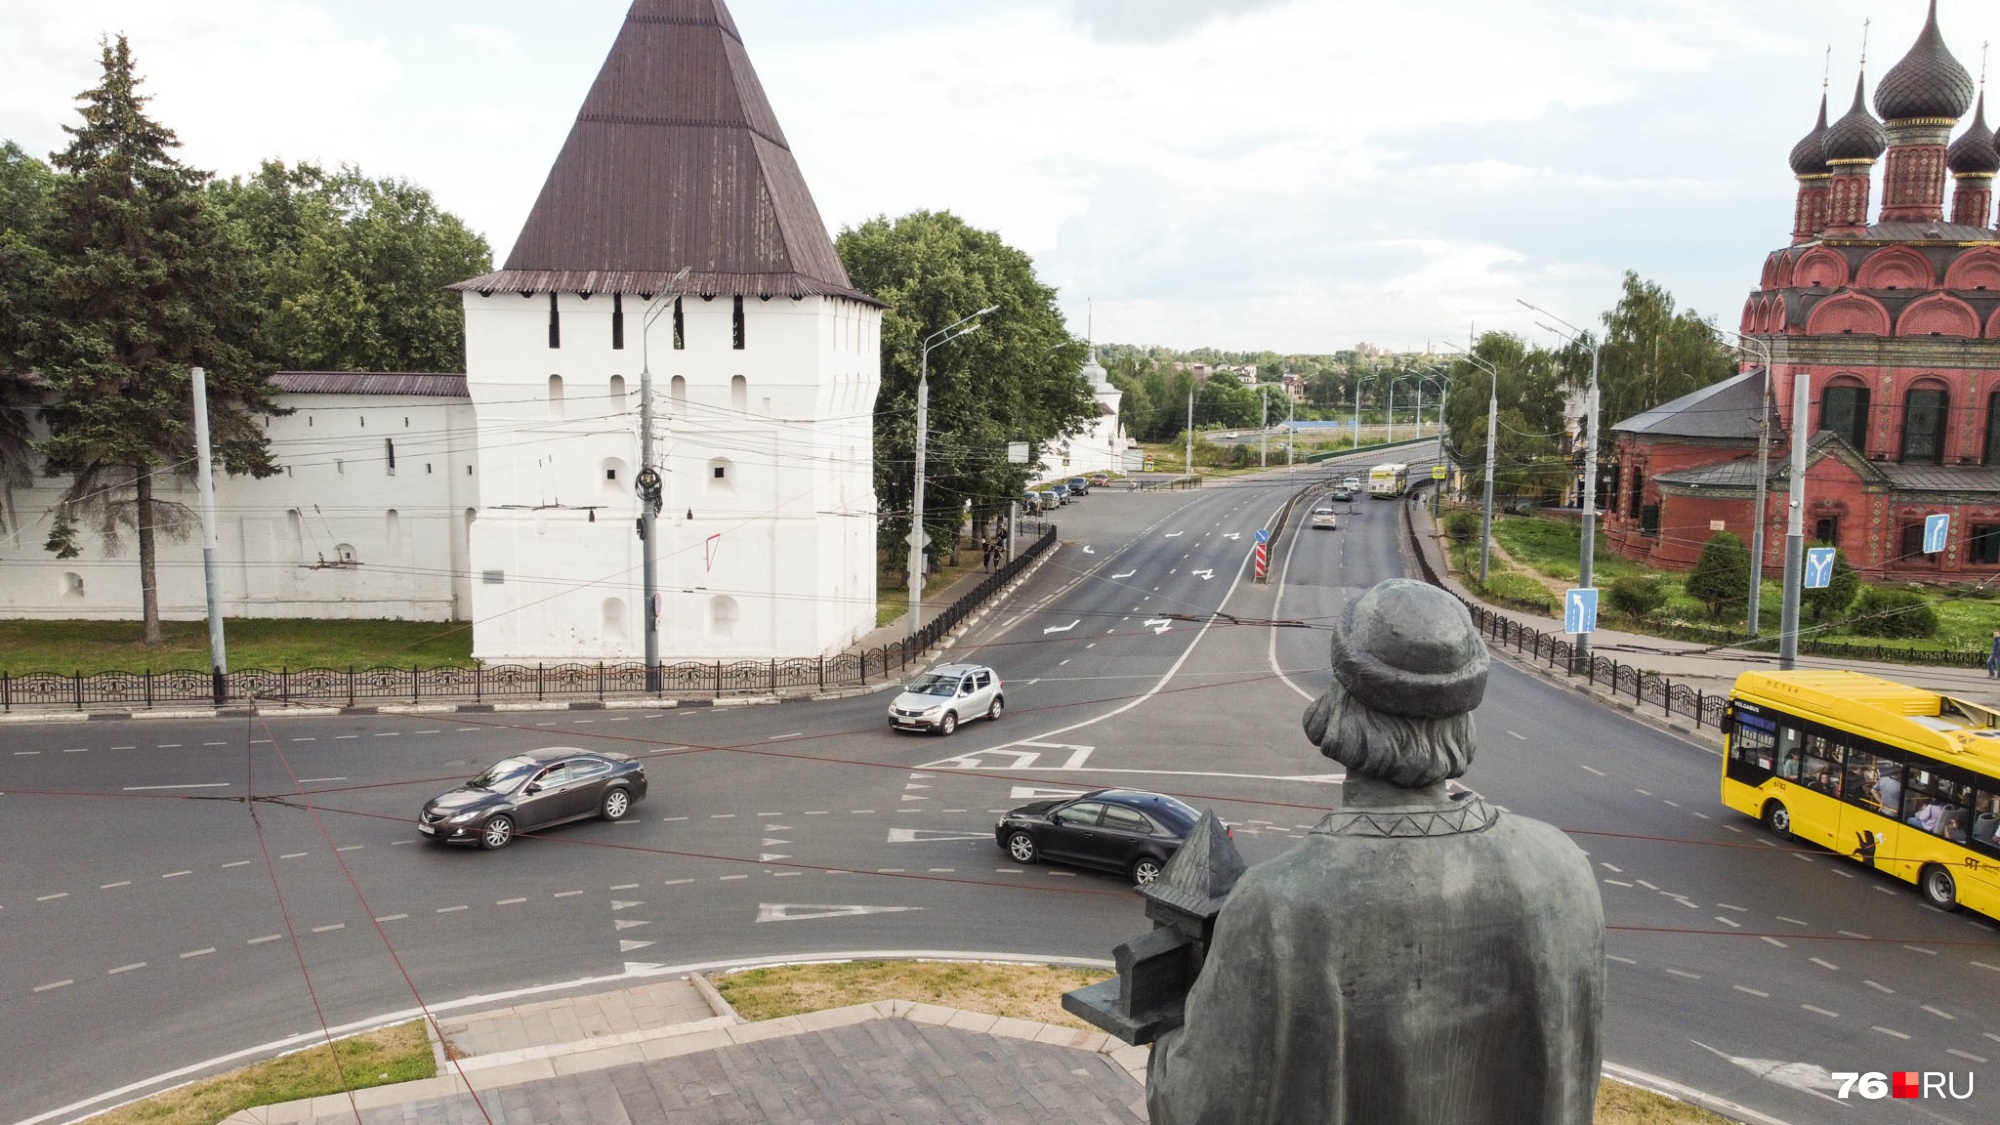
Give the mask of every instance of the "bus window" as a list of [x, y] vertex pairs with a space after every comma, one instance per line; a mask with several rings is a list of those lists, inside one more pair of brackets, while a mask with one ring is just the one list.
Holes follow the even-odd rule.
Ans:
[[1976, 797], [1970, 831], [1971, 843], [1993, 853], [2000, 853], [2000, 780], [1989, 778], [1979, 778], [1979, 792]]
[[1815, 733], [1807, 736], [1802, 771], [1795, 780], [1811, 789], [1835, 797], [1840, 796], [1840, 784], [1845, 763], [1845, 747], [1827, 735]]
[[1776, 724], [1762, 716], [1747, 713], [1739, 709], [1729, 741], [1728, 777], [1752, 785], [1761, 785], [1775, 770], [1774, 750], [1776, 742]]
[[1907, 775], [1903, 808], [1906, 824], [1932, 834], [1962, 842], [1966, 840], [1971, 818], [1970, 813], [1971, 787], [1965, 781], [1939, 769], [1912, 767]]
[[1842, 794], [1844, 800], [1892, 819], [1899, 819], [1902, 788], [1902, 763], [1888, 755], [1884, 746], [1856, 746], [1849, 753]]

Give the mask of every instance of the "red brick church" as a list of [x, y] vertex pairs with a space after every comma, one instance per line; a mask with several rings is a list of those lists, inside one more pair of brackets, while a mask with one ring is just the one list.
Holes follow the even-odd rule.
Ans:
[[[1769, 380], [1760, 361], [1725, 381], [1615, 424], [1617, 477], [1605, 497], [1605, 527], [1614, 550], [1665, 567], [1685, 568], [1718, 528], [1751, 540], [1756, 493], [1759, 408], [1767, 409], [1772, 435], [1766, 515], [1766, 573], [1781, 572], [1794, 379], [1808, 379], [1810, 402], [1805, 534], [1840, 546], [1863, 578], [1971, 582], [2000, 577], [2000, 231], [1995, 228], [1993, 187], [2000, 156], [1986, 121], [1983, 92], [1945, 46], [1934, 1], [1916, 45], [1879, 81], [1870, 114], [1862, 75], [1847, 113], [1829, 125], [1824, 94], [1817, 125], [1790, 152], [1798, 189], [1791, 245], [1770, 253], [1742, 314], [1740, 332], [1770, 356]], [[1951, 542], [1942, 554], [1921, 553], [1924, 517], [1951, 513]], [[1883, 165], [1882, 207], [1871, 215], [1871, 180], [1878, 160]], [[1951, 134], [1970, 109], [1971, 121], [1954, 141]]]

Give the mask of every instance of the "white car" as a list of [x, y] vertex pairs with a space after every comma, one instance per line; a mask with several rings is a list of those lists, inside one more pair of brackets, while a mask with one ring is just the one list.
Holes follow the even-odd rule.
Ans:
[[1337, 529], [1337, 516], [1335, 510], [1331, 507], [1319, 507], [1312, 511], [1310, 517], [1310, 527], [1314, 528]]
[[992, 720], [1000, 718], [1004, 708], [1003, 683], [998, 673], [989, 667], [969, 664], [947, 664], [935, 668], [917, 677], [892, 701], [887, 710], [892, 729], [931, 731], [947, 736], [953, 733], [961, 722], [983, 717]]
[[1359, 492], [1361, 488], [1361, 482], [1359, 478], [1352, 476], [1348, 476], [1342, 480], [1342, 487], [1351, 493]]

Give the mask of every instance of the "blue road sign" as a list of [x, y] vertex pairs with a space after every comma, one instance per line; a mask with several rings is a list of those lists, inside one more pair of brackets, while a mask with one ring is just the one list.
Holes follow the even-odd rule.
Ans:
[[1269, 533], [1268, 529], [1260, 529], [1256, 531], [1256, 537], [1255, 541], [1260, 544], [1268, 543]]
[[1827, 588], [1830, 584], [1837, 549], [1830, 547], [1807, 548], [1804, 575], [1804, 587], [1810, 589]]
[[1949, 533], [1950, 516], [1945, 513], [1926, 516], [1924, 525], [1923, 554], [1938, 553], [1946, 549]]
[[1586, 634], [1594, 632], [1597, 618], [1599, 591], [1594, 588], [1568, 589], [1564, 600], [1565, 610], [1565, 632], [1571, 634]]

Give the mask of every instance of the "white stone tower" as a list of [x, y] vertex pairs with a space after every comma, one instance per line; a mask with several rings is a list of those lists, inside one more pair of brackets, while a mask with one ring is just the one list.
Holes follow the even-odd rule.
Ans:
[[810, 657], [840, 649], [874, 627], [876, 556], [871, 417], [880, 380], [880, 304], [852, 288], [722, 0], [635, 0], [503, 270], [463, 282], [469, 388], [478, 419], [482, 506], [471, 532], [474, 656], [491, 662], [634, 661], [643, 655], [642, 547], [637, 535], [641, 364], [651, 364], [656, 465], [666, 484], [656, 532], [661, 660]]

